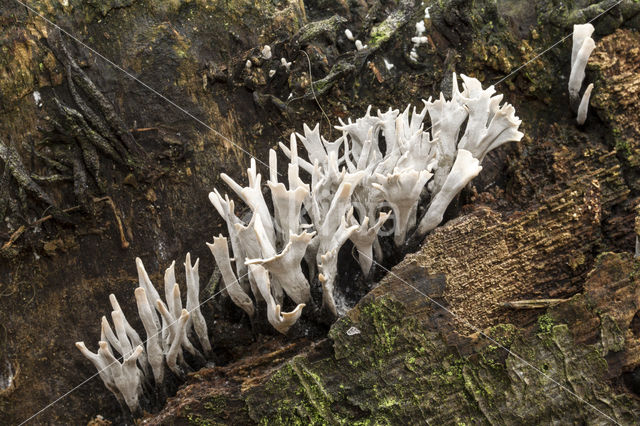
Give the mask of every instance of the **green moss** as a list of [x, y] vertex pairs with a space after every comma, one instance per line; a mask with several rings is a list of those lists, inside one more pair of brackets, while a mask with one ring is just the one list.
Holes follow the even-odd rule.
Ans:
[[615, 147], [616, 151], [620, 153], [625, 157], [629, 157], [631, 154], [631, 149], [628, 141], [620, 136], [620, 132], [616, 129], [614, 129], [613, 132], [616, 137], [615, 142]]
[[411, 14], [411, 8], [404, 8], [401, 6], [393, 12], [382, 22], [372, 28], [369, 38], [366, 44], [368, 45], [370, 49], [376, 49], [391, 38], [394, 34], [409, 18]]
[[547, 314], [542, 314], [538, 319], [538, 324], [539, 330], [543, 333], [549, 333], [552, 331], [554, 324], [554, 320]]
[[334, 64], [329, 73], [329, 74], [322, 79], [313, 82], [313, 91], [309, 90], [304, 96], [310, 99], [325, 94], [336, 82], [340, 78], [347, 74], [351, 73], [355, 70], [355, 66], [350, 63], [345, 61]]
[[205, 409], [209, 411], [211, 415], [216, 416], [224, 412], [224, 410], [226, 407], [226, 398], [221, 395], [217, 395], [219, 396], [212, 397], [207, 401], [203, 405]]
[[298, 37], [298, 42], [302, 45], [304, 45], [311, 41], [316, 39], [322, 35], [326, 35], [332, 39], [340, 26], [347, 21], [345, 18], [338, 15], [335, 15], [330, 18], [310, 23], [301, 28]]
[[379, 298], [373, 303], [367, 304], [362, 307], [363, 319], [371, 324], [374, 328], [374, 347], [377, 362], [382, 362], [386, 355], [393, 352], [398, 338], [401, 333], [397, 324], [397, 319], [403, 312], [402, 305], [394, 302], [388, 298]]
[[332, 417], [330, 406], [333, 401], [331, 394], [325, 388], [322, 380], [319, 375], [315, 373], [304, 365], [300, 358], [296, 358], [292, 364], [292, 366], [304, 391], [309, 407], [309, 413], [312, 414], [311, 420], [321, 422], [326, 419], [331, 419]]
[[390, 38], [393, 32], [393, 28], [388, 25], [385, 21], [378, 26], [374, 27], [371, 33], [368, 43], [371, 47], [377, 47]]
[[389, 408], [400, 404], [400, 400], [399, 402], [396, 398], [390, 397], [388, 397], [382, 400], [379, 407], [384, 408]]
[[512, 324], [499, 324], [489, 329], [488, 334], [499, 344], [503, 346], [508, 347], [512, 344], [513, 340], [518, 333], [517, 328]]
[[200, 415], [192, 414], [188, 414], [187, 417], [189, 424], [200, 426], [212, 426], [216, 424], [205, 418], [204, 418]]

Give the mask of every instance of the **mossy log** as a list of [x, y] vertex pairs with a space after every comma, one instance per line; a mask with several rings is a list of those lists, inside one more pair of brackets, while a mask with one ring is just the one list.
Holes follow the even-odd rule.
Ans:
[[[640, 366], [638, 320], [640, 313], [640, 264], [629, 253], [593, 255], [604, 242], [603, 224], [616, 206], [624, 205], [631, 193], [622, 175], [620, 163], [613, 153], [590, 156], [588, 161], [573, 161], [575, 177], [545, 189], [551, 193], [535, 208], [505, 216], [488, 207], [477, 207], [474, 211], [448, 223], [427, 237], [419, 251], [398, 264], [354, 309], [332, 326], [328, 338], [310, 345], [302, 340], [295, 356], [283, 357], [290, 347], [264, 348], [262, 354], [223, 367], [199, 371], [161, 413], [143, 421], [151, 425], [196, 424], [426, 424], [548, 424], [555, 423], [632, 424], [640, 414], [640, 402], [628, 393], [640, 384], [632, 377]], [[563, 297], [547, 309], [516, 311], [505, 305], [510, 301], [548, 297]]]

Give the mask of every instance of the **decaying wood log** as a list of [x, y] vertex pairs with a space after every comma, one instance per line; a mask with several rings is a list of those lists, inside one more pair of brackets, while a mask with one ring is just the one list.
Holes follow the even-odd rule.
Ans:
[[[267, 361], [257, 369], [255, 357], [226, 367], [201, 371], [161, 413], [145, 420], [143, 424], [187, 424], [194, 421], [227, 422], [233, 419], [234, 424], [335, 424], [361, 422], [396, 424], [438, 423], [509, 424], [563, 422], [585, 422], [630, 424], [640, 413], [640, 402], [608, 384], [608, 379], [633, 370], [640, 365], [638, 342], [632, 323], [640, 308], [640, 277], [632, 272], [638, 268], [631, 255], [610, 253], [600, 257], [585, 284], [584, 291], [549, 309], [528, 326], [498, 324], [479, 333], [464, 336], [457, 327], [446, 300], [450, 292], [444, 276], [430, 276], [414, 263], [405, 263], [394, 269], [395, 276], [391, 276], [333, 326], [328, 339], [315, 344], [283, 364], [274, 362], [278, 351], [263, 355]], [[409, 282], [426, 297], [405, 284]], [[611, 300], [619, 300], [615, 307]]]
[[[632, 322], [640, 308], [640, 276], [632, 272], [639, 267], [628, 253], [600, 255], [592, 272], [580, 265], [593, 264], [592, 253], [601, 236], [602, 212], [624, 201], [629, 192], [621, 176], [616, 157], [604, 154], [564, 190], [546, 198], [540, 207], [506, 218], [485, 207], [446, 224], [428, 237], [419, 252], [409, 256], [351, 311], [331, 328], [329, 338], [314, 345], [282, 365], [272, 366], [271, 374], [247, 375], [241, 361], [229, 367], [201, 372], [159, 415], [146, 419], [145, 424], [186, 424], [189, 419], [246, 424], [265, 422], [271, 424], [380, 422], [389, 424], [432, 423], [495, 423], [506, 424], [592, 421], [628, 423], [640, 414], [640, 403], [617, 389], [611, 388], [607, 379], [634, 371], [640, 364]], [[563, 300], [546, 301], [549, 308], [519, 317], [503, 303], [539, 294], [568, 296]]]

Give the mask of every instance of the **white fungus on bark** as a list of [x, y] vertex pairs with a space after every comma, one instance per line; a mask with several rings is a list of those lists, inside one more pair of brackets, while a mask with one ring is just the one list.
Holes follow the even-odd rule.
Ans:
[[138, 412], [140, 408], [139, 403], [140, 396], [142, 395], [142, 375], [136, 364], [137, 359], [143, 351], [143, 347], [139, 346], [129, 355], [124, 356], [124, 362], [121, 363], [118, 359], [116, 359], [109, 349], [108, 342], [100, 341], [98, 353], [100, 357], [104, 359], [106, 364], [106, 370], [111, 377], [122, 397], [129, 408], [133, 412]]
[[290, 71], [291, 63], [292, 62], [287, 61], [283, 56], [281, 59], [281, 65], [288, 71]]
[[585, 75], [585, 69], [590, 55], [595, 47], [595, 43], [593, 39], [587, 38], [579, 49], [572, 67], [568, 84], [570, 99], [574, 102], [579, 99], [579, 94]]
[[345, 29], [345, 35], [349, 40], [353, 41], [355, 40], [353, 34], [350, 29]]
[[301, 315], [305, 304], [300, 304], [292, 311], [288, 313], [281, 311], [281, 305], [277, 304], [271, 292], [270, 287], [269, 274], [262, 266], [250, 264], [249, 267], [251, 274], [255, 277], [258, 289], [267, 304], [267, 317], [269, 322], [275, 329], [285, 335], [291, 327], [295, 324]]
[[362, 50], [368, 47], [368, 46], [363, 44], [360, 40], [355, 40], [355, 46], [358, 51]]
[[42, 96], [41, 95], [39, 91], [34, 91], [33, 94], [34, 101], [37, 107], [39, 108], [43, 106]]
[[148, 360], [151, 366], [156, 386], [161, 386], [164, 380], [164, 356], [161, 341], [160, 330], [153, 319], [154, 308], [149, 303], [144, 288], [138, 287], [134, 292], [140, 318], [143, 324], [147, 337], [146, 348]]
[[593, 25], [589, 23], [583, 24], [574, 25], [573, 29], [572, 40], [572, 49], [571, 64], [571, 68], [573, 68], [578, 52], [587, 38], [590, 38], [594, 31]]
[[396, 168], [392, 174], [382, 175], [377, 173], [376, 177], [379, 183], [372, 183], [373, 187], [381, 192], [392, 208], [394, 213], [395, 223], [394, 241], [396, 246], [400, 246], [404, 243], [408, 229], [415, 226], [416, 216], [416, 210], [423, 187], [433, 174], [426, 170], [400, 169]]
[[378, 233], [386, 221], [391, 216], [391, 212], [380, 212], [379, 217], [373, 226], [369, 227], [369, 217], [365, 216], [361, 224], [353, 217], [353, 206], [347, 216], [349, 224], [358, 226], [350, 235], [350, 239], [356, 248], [359, 254], [358, 259], [361, 269], [365, 275], [369, 274], [374, 259], [373, 248], [378, 240]]
[[271, 47], [268, 45], [266, 45], [262, 48], [261, 53], [263, 59], [267, 60], [271, 59], [272, 55]]
[[595, 47], [595, 43], [591, 36], [595, 28], [590, 24], [585, 24], [581, 25], [574, 25], [571, 64], [571, 68], [568, 86], [571, 103], [577, 103], [580, 98], [579, 94], [585, 75], [585, 69], [589, 58], [592, 52]]
[[[509, 141], [519, 141], [523, 135], [518, 130], [520, 123], [511, 104], [501, 104], [502, 95], [494, 96], [494, 86], [483, 89], [479, 80], [462, 75], [464, 90], [460, 91], [455, 73], [451, 97], [425, 101], [421, 111], [408, 107], [402, 112], [392, 109], [372, 115], [370, 106], [362, 118], [340, 122], [336, 128], [342, 135], [330, 142], [320, 135], [319, 127], [303, 126], [303, 133], [292, 133], [288, 146], [280, 142], [280, 149], [289, 159], [285, 185], [279, 172], [276, 152], [270, 149], [268, 186], [271, 198], [268, 204], [254, 158], [247, 170], [248, 186], [243, 186], [222, 172], [221, 178], [250, 210], [250, 221], [236, 217], [234, 202], [215, 188], [208, 197], [226, 224], [228, 238], [221, 235], [208, 245], [214, 257], [230, 299], [254, 319], [258, 305], [265, 304], [268, 322], [279, 332], [286, 333], [298, 321], [306, 304], [316, 307], [311, 295], [312, 285], [322, 287], [322, 312], [334, 316], [341, 315], [347, 308], [341, 283], [337, 280], [341, 247], [350, 239], [357, 253], [359, 265], [365, 275], [370, 273], [374, 259], [379, 262], [384, 258], [379, 237], [383, 226], [393, 217], [395, 245], [402, 245], [413, 230], [420, 237], [439, 225], [449, 204], [482, 169], [480, 164], [488, 152]], [[200, 311], [198, 261], [193, 264], [188, 253], [184, 262], [186, 279], [186, 305], [175, 277], [175, 262], [164, 273], [164, 302], [152, 283], [140, 259], [136, 258], [139, 286], [134, 292], [139, 315], [147, 336], [144, 342], [126, 319], [115, 296], [110, 296], [114, 329], [103, 315], [98, 353], [92, 353], [81, 341], [75, 345], [97, 368], [106, 387], [134, 412], [139, 409], [144, 383], [155, 382], [156, 387], [162, 387], [168, 370], [180, 378], [188, 369], [182, 349], [199, 358], [203, 356], [189, 338], [192, 328], [203, 352], [209, 356], [212, 350], [204, 317]], [[285, 296], [297, 305], [291, 312], [281, 312]], [[298, 156], [298, 141], [306, 148], [306, 159]], [[121, 363], [112, 352], [112, 348], [125, 360]], [[583, 55], [578, 50], [576, 64]], [[283, 57], [282, 66], [290, 66]]]
[[[226, 238], [224, 244], [225, 256], [215, 255], [225, 281], [233, 281], [246, 270], [252, 286], [233, 302], [253, 313], [257, 304], [266, 302], [269, 322], [282, 332], [289, 329], [304, 304], [309, 304], [311, 284], [322, 286], [322, 310], [336, 316], [347, 310], [337, 278], [340, 248], [349, 240], [354, 244], [360, 267], [365, 275], [370, 273], [374, 259], [381, 261], [383, 257], [379, 236], [382, 226], [393, 218], [394, 243], [401, 246], [413, 230], [422, 236], [439, 225], [449, 204], [480, 171], [482, 159], [492, 150], [509, 141], [519, 141], [523, 135], [518, 129], [521, 123], [511, 105], [502, 103], [502, 95], [496, 95], [493, 86], [484, 90], [478, 80], [462, 75], [463, 91], [459, 89], [455, 73], [451, 99], [446, 99], [442, 93], [438, 99], [425, 101], [421, 111], [407, 107], [403, 112], [391, 109], [373, 115], [370, 106], [362, 118], [340, 122], [336, 128], [342, 134], [331, 142], [321, 136], [319, 126], [311, 128], [305, 124], [302, 133], [292, 133], [288, 144], [280, 143], [279, 147], [289, 160], [286, 176], [288, 186], [281, 182], [276, 152], [272, 149], [269, 154], [269, 179], [267, 183], [271, 193], [271, 209], [267, 204], [259, 187], [261, 179], [253, 160], [248, 170], [248, 186], [244, 187], [223, 174], [223, 179], [251, 210], [251, 220], [247, 223], [232, 215], [233, 204], [215, 189], [209, 196], [226, 223], [235, 225], [230, 232], [235, 268], [231, 265]], [[299, 306], [289, 315], [276, 314], [276, 307], [282, 306], [286, 296]], [[306, 150], [305, 159], [297, 153], [300, 141]], [[427, 115], [431, 125], [425, 130]]]
[[577, 111], [577, 124], [582, 125], [586, 120], [590, 96], [593, 88], [593, 83], [589, 85], [581, 97], [580, 92], [585, 75], [585, 69], [589, 58], [595, 46], [595, 42], [591, 37], [594, 31], [594, 26], [588, 23], [580, 25], [574, 25], [573, 30], [573, 38], [571, 60], [571, 67], [568, 87], [570, 98], [570, 104], [574, 111]]
[[[416, 29], [415, 36], [411, 38], [413, 45], [409, 55], [411, 60], [418, 62], [419, 58], [417, 51], [418, 47], [423, 44], [427, 44], [429, 41], [428, 37], [425, 36], [426, 28], [424, 20], [419, 20], [415, 26]], [[425, 10], [425, 19], [429, 18], [428, 7]]]
[[411, 38], [411, 40], [414, 45], [414, 46], [418, 46], [422, 44], [427, 44], [428, 42], [428, 38], [425, 36], [416, 36]]
[[[189, 315], [189, 323], [193, 328], [201, 346], [206, 355], [211, 355], [212, 348], [208, 336], [208, 332], [205, 320], [200, 310], [199, 293], [199, 272], [198, 274], [199, 259], [198, 258], [192, 266], [189, 252], [187, 253], [184, 266], [185, 266], [187, 297], [186, 307]], [[174, 318], [178, 318], [177, 309], [173, 314]]]
[[[187, 292], [186, 309], [182, 308], [180, 288], [175, 279], [174, 262], [165, 272], [165, 303], [152, 283], [140, 259], [136, 258], [139, 286], [134, 292], [138, 313], [146, 334], [146, 341], [142, 339], [128, 321], [114, 294], [109, 297], [113, 309], [112, 313], [113, 329], [104, 315], [102, 318], [100, 347], [97, 354], [88, 350], [83, 342], [77, 342], [76, 346], [84, 356], [93, 363], [105, 385], [112, 393], [134, 413], [140, 409], [140, 398], [143, 393], [145, 383], [154, 383], [155, 387], [162, 389], [166, 376], [165, 365], [177, 376], [183, 378], [189, 367], [186, 363], [183, 354], [183, 348], [200, 360], [204, 358], [189, 339], [188, 334], [193, 329], [205, 354], [211, 355], [211, 347], [208, 337], [206, 324], [199, 308], [199, 291], [198, 260], [192, 266], [189, 254], [185, 261]], [[113, 349], [119, 354], [122, 362], [114, 356]]]
[[479, 164], [479, 160], [473, 157], [469, 151], [459, 148], [456, 159], [441, 189], [435, 196], [431, 202], [425, 215], [418, 226], [418, 233], [425, 234], [439, 225], [443, 218], [445, 212], [450, 203], [455, 197], [472, 179], [478, 175], [482, 168]]
[[579, 125], [583, 125], [586, 121], [591, 93], [593, 88], [593, 83], [590, 83], [585, 90], [582, 96], [578, 109], [577, 116], [576, 120]]
[[99, 353], [94, 353], [87, 349], [84, 342], [76, 342], [75, 345], [85, 357], [91, 361], [98, 372], [99, 376], [109, 391], [111, 391], [121, 404], [126, 404], [121, 392], [118, 388], [112, 375], [108, 369], [108, 360]]
[[217, 266], [221, 273], [226, 292], [230, 297], [234, 304], [242, 309], [251, 317], [254, 315], [255, 309], [252, 301], [239, 284], [235, 274], [231, 267], [228, 248], [227, 239], [221, 235], [214, 239], [213, 244], [206, 243], [213, 255], [216, 261]]

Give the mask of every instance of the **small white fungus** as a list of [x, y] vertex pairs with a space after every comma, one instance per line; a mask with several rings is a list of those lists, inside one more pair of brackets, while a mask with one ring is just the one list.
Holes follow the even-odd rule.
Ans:
[[353, 326], [346, 331], [346, 333], [349, 337], [350, 336], [356, 335], [361, 333], [361, 331], [357, 328]]
[[271, 49], [269, 45], [265, 45], [261, 51], [262, 57], [267, 60], [270, 59], [271, 59], [272, 55]]
[[290, 70], [291, 62], [288, 62], [284, 57], [282, 58], [281, 59], [281, 63], [286, 69], [288, 71]]
[[38, 107], [42, 107], [43, 103], [42, 100], [41, 95], [38, 90], [33, 92], [33, 96], [36, 106]]
[[360, 40], [356, 40], [355, 43], [356, 49], [359, 51], [364, 49], [368, 47], [367, 45], [363, 45], [363, 44]]
[[419, 37], [414, 37], [411, 39], [413, 43], [417, 46], [428, 43], [428, 38], [425, 36], [417, 36]]
[[354, 41], [354, 37], [352, 32], [348, 29], [345, 29], [345, 34], [348, 39], [352, 41]]

